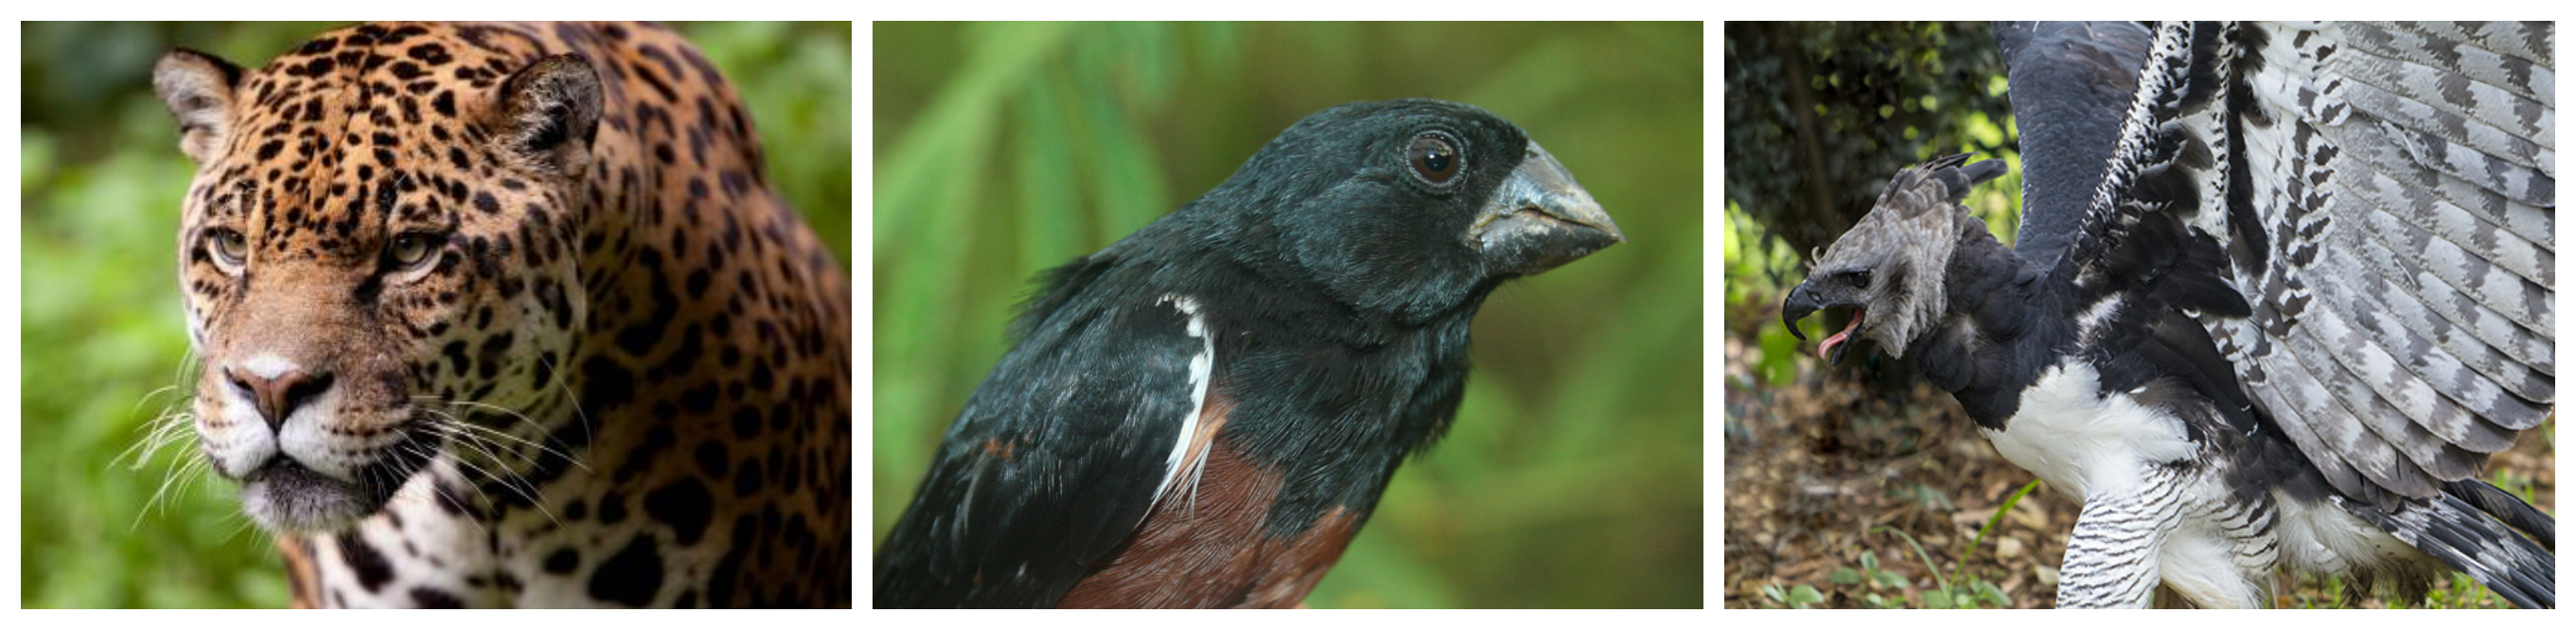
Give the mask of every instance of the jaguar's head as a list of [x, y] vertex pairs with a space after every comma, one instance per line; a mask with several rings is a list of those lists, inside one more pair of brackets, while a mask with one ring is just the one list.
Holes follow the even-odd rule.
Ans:
[[155, 67], [154, 86], [181, 125], [181, 149], [199, 165], [183, 208], [179, 262], [189, 328], [200, 371], [192, 407], [201, 452], [217, 474], [240, 482], [244, 512], [273, 532], [339, 531], [400, 497], [435, 497], [432, 487], [406, 493], [421, 471], [445, 465], [479, 476], [502, 475], [532, 460], [545, 436], [525, 426], [524, 408], [571, 396], [558, 369], [565, 367], [587, 306], [576, 262], [581, 248], [578, 206], [602, 103], [598, 75], [581, 57], [513, 56], [419, 28], [366, 26], [332, 32], [251, 73], [207, 54], [174, 50]]

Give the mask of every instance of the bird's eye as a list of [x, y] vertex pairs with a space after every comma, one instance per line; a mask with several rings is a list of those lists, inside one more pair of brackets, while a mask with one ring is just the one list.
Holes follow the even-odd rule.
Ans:
[[1868, 270], [1855, 270], [1843, 274], [1843, 278], [1847, 284], [1856, 289], [1865, 289], [1870, 286], [1872, 279], [1872, 273]]
[[1422, 134], [1413, 140], [1407, 151], [1407, 159], [1416, 176], [1428, 183], [1436, 185], [1445, 184], [1455, 177], [1463, 164], [1464, 158], [1458, 154], [1452, 142], [1440, 134]]
[[237, 267], [243, 264], [248, 254], [247, 238], [242, 232], [229, 228], [212, 228], [205, 237], [218, 262], [230, 267]]
[[429, 260], [437, 245], [434, 235], [418, 232], [406, 232], [396, 236], [387, 249], [388, 258], [399, 268], [409, 268], [417, 266]]

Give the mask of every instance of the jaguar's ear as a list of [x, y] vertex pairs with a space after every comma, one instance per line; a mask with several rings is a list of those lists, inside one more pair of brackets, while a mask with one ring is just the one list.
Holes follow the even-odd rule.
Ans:
[[500, 144], [499, 153], [530, 172], [558, 174], [567, 177], [577, 177], [589, 166], [593, 141], [602, 108], [602, 88], [597, 73], [584, 57], [574, 53], [541, 58], [510, 77], [500, 88], [496, 96], [491, 137]]
[[243, 73], [239, 67], [212, 55], [185, 49], [173, 49], [156, 62], [153, 74], [153, 87], [179, 123], [181, 134], [180, 149], [201, 166], [218, 159], [230, 132], [234, 97]]

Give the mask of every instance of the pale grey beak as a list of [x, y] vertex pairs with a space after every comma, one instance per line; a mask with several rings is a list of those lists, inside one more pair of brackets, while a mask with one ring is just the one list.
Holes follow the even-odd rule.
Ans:
[[1521, 164], [1499, 188], [1490, 202], [1481, 210], [1469, 234], [1483, 252], [1489, 268], [1499, 275], [1534, 275], [1624, 241], [1624, 236], [1609, 216], [1558, 160], [1532, 141]]

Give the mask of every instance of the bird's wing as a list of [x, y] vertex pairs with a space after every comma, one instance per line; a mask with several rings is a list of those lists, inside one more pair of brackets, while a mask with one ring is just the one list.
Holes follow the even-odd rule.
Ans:
[[1187, 296], [1126, 296], [1114, 291], [1082, 290], [1105, 265], [1095, 258], [1054, 271], [1053, 286], [1022, 318], [1022, 338], [975, 392], [949, 431], [912, 504], [880, 550], [877, 572], [877, 605], [899, 607], [1011, 607], [1052, 605], [1092, 567], [1128, 539], [1184, 463], [1175, 445], [1190, 423], [1220, 424], [1221, 420], [1197, 417], [1214, 362], [1212, 340]]
[[2051, 266], [2074, 236], [2111, 157], [2154, 35], [2138, 22], [1996, 22], [1993, 30], [2009, 66], [2009, 94], [2018, 131], [2023, 168], [2023, 213], [2014, 248], [2023, 260]]
[[2257, 404], [2341, 492], [2379, 502], [2438, 495], [2440, 483], [2475, 476], [2489, 453], [2508, 448], [2519, 430], [2539, 424], [2553, 404], [2554, 29], [2549, 23], [2203, 23], [2162, 25], [2110, 165], [2073, 246], [2079, 288], [2110, 283], [2125, 238], [2149, 235], [2142, 222], [2160, 216], [2180, 221], [2193, 244], [2225, 252], [2222, 277], [2251, 307], [2250, 317], [2196, 312]]

